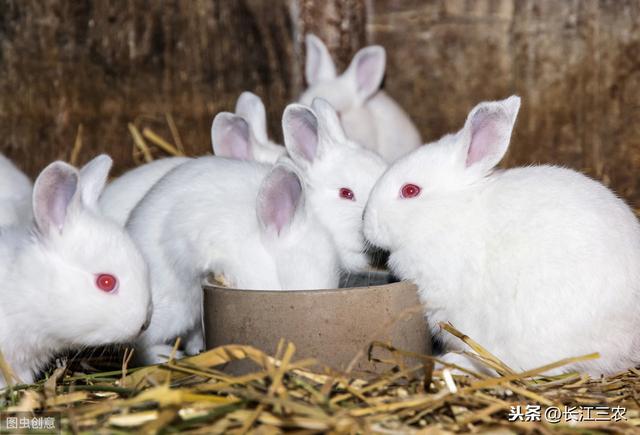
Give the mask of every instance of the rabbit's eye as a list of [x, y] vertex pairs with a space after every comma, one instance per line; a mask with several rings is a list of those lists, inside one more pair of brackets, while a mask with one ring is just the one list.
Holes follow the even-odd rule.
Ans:
[[339, 190], [339, 194], [340, 198], [349, 200], [354, 201], [355, 199], [354, 193], [351, 189], [343, 187]]
[[418, 196], [420, 193], [421, 189], [418, 185], [408, 183], [408, 184], [403, 185], [401, 189], [400, 196], [403, 198], [412, 198]]
[[105, 292], [112, 292], [117, 289], [118, 282], [116, 277], [110, 274], [99, 274], [96, 278], [96, 286], [101, 290]]

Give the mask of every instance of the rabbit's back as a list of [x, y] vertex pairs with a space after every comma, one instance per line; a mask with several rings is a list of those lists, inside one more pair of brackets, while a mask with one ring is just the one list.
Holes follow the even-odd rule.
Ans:
[[129, 230], [147, 256], [153, 274], [161, 268], [171, 269], [184, 276], [192, 276], [203, 270], [216, 270], [216, 261], [229, 261], [234, 263], [247, 252], [253, 256], [259, 255], [263, 248], [259, 245], [258, 224], [255, 208], [256, 197], [261, 181], [269, 170], [270, 165], [209, 156], [199, 158], [178, 167], [156, 184], [134, 210], [127, 225]]
[[184, 157], [176, 157], [156, 160], [131, 170], [122, 175], [111, 182], [107, 185], [99, 200], [100, 207], [104, 214], [118, 223], [124, 226], [131, 212], [139, 201], [140, 201], [156, 182], [173, 169], [191, 159]]
[[[599, 365], [607, 371], [611, 371], [613, 362], [620, 369], [638, 362], [640, 355], [636, 331], [640, 329], [640, 316], [634, 307], [640, 306], [640, 228], [636, 218], [628, 206], [603, 185], [575, 171], [554, 167], [542, 166], [519, 168], [501, 172], [490, 178], [477, 199], [480, 212], [470, 214], [476, 221], [469, 227], [486, 229], [463, 264], [469, 275], [461, 277], [462, 298], [440, 320], [449, 321], [463, 331], [469, 331], [473, 325], [486, 325], [478, 339], [484, 343], [501, 342], [510, 354], [497, 355], [517, 368], [531, 368], [562, 357], [576, 356], [597, 351], [604, 356]], [[527, 355], [529, 349], [547, 349], [531, 355], [527, 361], [511, 359], [511, 355]], [[608, 353], [617, 353], [616, 359], [606, 360]], [[591, 325], [601, 325], [595, 332]], [[620, 354], [627, 355], [627, 360], [620, 359]], [[479, 305], [489, 310], [476, 310]], [[573, 337], [567, 346], [566, 337]], [[473, 238], [473, 231], [466, 235]]]
[[507, 248], [528, 258], [539, 256], [549, 263], [556, 262], [560, 266], [568, 262], [587, 265], [595, 261], [599, 266], [628, 267], [635, 263], [640, 264], [640, 226], [634, 214], [625, 203], [602, 184], [572, 170], [556, 167], [538, 166], [512, 169], [495, 175], [488, 183], [485, 192], [481, 194], [482, 208], [488, 211], [484, 217], [488, 233], [486, 237], [488, 251], [498, 255]]

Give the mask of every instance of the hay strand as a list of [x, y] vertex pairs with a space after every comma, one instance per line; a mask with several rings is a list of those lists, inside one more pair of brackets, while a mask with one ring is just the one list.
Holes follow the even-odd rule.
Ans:
[[181, 152], [174, 146], [158, 135], [148, 128], [144, 128], [142, 132], [143, 137], [149, 140], [170, 155], [175, 156], [182, 156], [185, 155]]
[[142, 153], [145, 162], [151, 162], [153, 159], [150, 150], [148, 146], [144, 140], [143, 137], [137, 127], [132, 123], [128, 123], [128, 128], [133, 138], [135, 147]]
[[83, 125], [79, 124], [71, 153], [69, 159], [69, 163], [74, 166], [78, 166], [79, 162], [79, 156], [83, 146], [83, 142], [82, 138], [83, 132]]
[[[438, 358], [423, 355], [420, 364], [402, 368], [397, 364], [377, 377], [367, 380], [326, 368], [311, 372], [308, 367], [318, 367], [318, 360], [295, 360], [294, 343], [282, 343], [274, 357], [249, 346], [233, 345], [223, 346], [192, 357], [177, 360], [171, 359], [165, 364], [140, 368], [127, 368], [132, 353], [125, 352], [121, 370], [99, 373], [77, 374], [60, 367], [47, 379], [34, 385], [4, 390], [1, 395], [5, 403], [15, 404], [2, 410], [10, 414], [20, 411], [61, 413], [62, 430], [116, 432], [122, 431], [148, 433], [186, 431], [197, 433], [279, 433], [283, 431], [350, 433], [448, 433], [471, 432], [498, 433], [593, 433], [606, 428], [607, 433], [637, 433], [640, 429], [640, 370], [634, 369], [607, 378], [591, 379], [588, 375], [575, 373], [552, 377], [539, 376], [545, 371], [593, 358], [596, 354], [567, 359], [532, 370], [517, 373], [468, 337], [448, 325], [444, 329], [468, 344], [474, 352], [479, 352], [487, 373], [497, 367], [505, 372], [494, 377], [453, 374], [450, 368], [434, 369], [425, 379], [415, 375], [424, 373], [425, 361], [432, 362]], [[549, 410], [581, 406], [582, 418], [589, 407], [610, 410], [609, 421], [570, 421], [563, 417], [558, 422], [511, 420], [513, 409], [530, 405], [539, 409], [542, 415]], [[218, 368], [233, 360], [252, 360], [257, 366], [255, 372], [233, 377]], [[624, 418], [614, 420], [612, 411], [625, 408]], [[405, 357], [408, 352], [392, 349]]]

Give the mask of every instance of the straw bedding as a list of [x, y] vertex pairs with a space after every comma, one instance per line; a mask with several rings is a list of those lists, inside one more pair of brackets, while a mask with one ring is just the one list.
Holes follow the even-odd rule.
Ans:
[[[168, 433], [177, 432], [202, 433], [279, 433], [284, 431], [298, 433], [412, 433], [433, 434], [466, 432], [479, 433], [640, 433], [640, 370], [634, 369], [607, 378], [592, 379], [587, 375], [574, 373], [548, 378], [537, 374], [546, 369], [597, 356], [590, 355], [563, 361], [523, 373], [515, 373], [475, 342], [448, 325], [442, 325], [445, 330], [463, 340], [482, 365], [496, 371], [497, 375], [461, 374], [450, 365], [434, 371], [434, 357], [413, 355], [383, 343], [371, 343], [388, 351], [386, 373], [359, 378], [346, 373], [337, 373], [327, 367], [310, 371], [309, 366], [317, 367], [316, 360], [296, 360], [294, 343], [281, 343], [273, 357], [254, 348], [237, 345], [220, 347], [190, 358], [174, 360], [162, 365], [132, 369], [127, 368], [130, 353], [125, 353], [121, 371], [79, 373], [60, 367], [35, 386], [17, 385], [1, 394], [3, 416], [35, 412], [61, 417], [58, 423], [64, 431], [118, 433]], [[240, 359], [251, 359], [259, 367], [253, 372], [240, 376], [230, 376], [221, 370], [221, 364]], [[408, 357], [421, 359], [419, 364], [407, 365]]]
[[[553, 377], [539, 376], [546, 369], [566, 365], [581, 359], [596, 358], [595, 354], [557, 362], [528, 372], [516, 373], [472, 340], [449, 325], [441, 325], [446, 333], [453, 334], [465, 343], [469, 352], [494, 375], [463, 372], [450, 365], [433, 367], [438, 358], [411, 354], [384, 343], [371, 343], [386, 350], [385, 373], [357, 376], [352, 373], [340, 373], [322, 365], [322, 360], [297, 360], [294, 343], [281, 342], [273, 356], [254, 348], [238, 345], [223, 346], [192, 357], [152, 367], [128, 368], [132, 354], [125, 350], [120, 370], [100, 371], [75, 361], [52, 370], [45, 379], [34, 385], [15, 385], [0, 393], [0, 428], [5, 429], [11, 417], [54, 416], [57, 430], [84, 433], [281, 433], [409, 433], [436, 434], [459, 433], [640, 433], [640, 370], [634, 369], [607, 378], [593, 379], [586, 374], [574, 373]], [[130, 130], [134, 139], [136, 160], [149, 161], [159, 152], [182, 155], [180, 143], [175, 147], [149, 130], [140, 131], [131, 123]], [[246, 375], [232, 376], [222, 370], [226, 362], [249, 359], [256, 365], [256, 370]], [[77, 139], [71, 156], [76, 160], [82, 143]], [[10, 369], [0, 357], [0, 368], [6, 375]]]

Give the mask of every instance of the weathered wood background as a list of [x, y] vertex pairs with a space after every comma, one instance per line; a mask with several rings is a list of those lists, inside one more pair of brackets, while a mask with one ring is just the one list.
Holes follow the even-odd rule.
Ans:
[[165, 118], [172, 115], [187, 154], [203, 154], [210, 149], [209, 129], [212, 117], [218, 111], [232, 109], [239, 92], [252, 89], [266, 100], [272, 135], [279, 139], [279, 117], [286, 103], [294, 99], [303, 87], [304, 33], [312, 30], [326, 41], [340, 67], [345, 67], [353, 53], [365, 43], [378, 43], [386, 47], [389, 59], [385, 87], [412, 115], [427, 142], [460, 127], [469, 109], [480, 100], [501, 98], [515, 92], [523, 96], [523, 106], [506, 165], [549, 162], [581, 169], [605, 181], [637, 206], [640, 199], [640, 57], [640, 0], [329, 0], [203, 0], [41, 1], [0, 0], [0, 150], [15, 160], [32, 176], [53, 158], [68, 158], [75, 140], [81, 138], [80, 164], [99, 152], [108, 152], [116, 159], [116, 173], [133, 165], [133, 143], [127, 123], [149, 128], [175, 143]]

